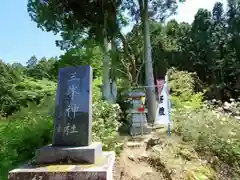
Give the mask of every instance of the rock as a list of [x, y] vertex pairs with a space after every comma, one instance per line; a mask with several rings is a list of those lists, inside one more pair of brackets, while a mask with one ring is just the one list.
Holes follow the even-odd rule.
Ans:
[[132, 153], [129, 157], [128, 155], [128, 159], [132, 161], [135, 161], [134, 156]]
[[143, 144], [139, 142], [129, 142], [125, 145], [130, 148], [139, 147]]
[[152, 137], [150, 138], [146, 140], [145, 139], [146, 146], [146, 150], [147, 150], [152, 147], [158, 144], [160, 144], [160, 138], [158, 137]]
[[147, 160], [149, 157], [147, 153], [145, 152], [141, 154], [138, 158], [139, 161], [147, 161]]
[[127, 147], [132, 148], [139, 147], [143, 144], [139, 142], [127, 142], [126, 146], [127, 144]]
[[198, 157], [195, 151], [190, 149], [182, 149], [179, 153], [182, 157], [189, 161], [193, 160], [194, 159], [198, 159]]

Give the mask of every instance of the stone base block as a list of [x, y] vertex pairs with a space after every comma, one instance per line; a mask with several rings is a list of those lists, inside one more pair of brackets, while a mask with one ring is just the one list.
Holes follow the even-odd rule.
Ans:
[[103, 153], [102, 157], [97, 160], [95, 164], [89, 165], [81, 165], [77, 164], [69, 165], [42, 165], [42, 166], [27, 164], [22, 167], [13, 170], [9, 172], [8, 179], [9, 180], [113, 180], [113, 170], [115, 159], [115, 153], [113, 152], [103, 152]]
[[95, 164], [98, 158], [102, 156], [102, 144], [97, 142], [95, 142], [88, 146], [78, 147], [60, 147], [49, 145], [41, 148], [37, 150], [36, 155], [36, 164], [51, 164], [70, 163], [80, 163]]
[[138, 135], [141, 135], [143, 131], [143, 133], [144, 135], [149, 134], [151, 133], [152, 129], [152, 128], [145, 125], [142, 127], [138, 127], [132, 126], [130, 129], [131, 133], [130, 131], [131, 135], [136, 135], [134, 136]]

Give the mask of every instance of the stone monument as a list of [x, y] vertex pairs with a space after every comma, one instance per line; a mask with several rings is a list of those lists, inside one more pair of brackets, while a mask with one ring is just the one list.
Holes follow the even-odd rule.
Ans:
[[95, 180], [99, 179], [104, 180], [112, 180], [112, 172], [115, 159], [115, 152], [102, 152], [102, 144], [98, 142], [92, 142], [92, 68], [89, 66], [78, 66], [76, 67], [69, 67], [60, 69], [58, 76], [58, 82], [56, 102], [56, 107], [54, 123], [53, 143], [37, 150], [34, 164], [27, 164], [19, 168], [13, 170], [9, 172], [9, 180], [85, 180], [83, 179]]

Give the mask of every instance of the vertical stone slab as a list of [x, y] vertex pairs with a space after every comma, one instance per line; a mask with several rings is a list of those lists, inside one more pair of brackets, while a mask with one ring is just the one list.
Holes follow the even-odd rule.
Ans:
[[91, 144], [92, 138], [92, 70], [91, 66], [78, 66], [76, 67], [69, 67], [60, 69], [58, 76], [58, 83], [56, 101], [56, 109], [55, 114], [54, 125], [53, 146], [63, 146], [65, 147], [70, 146], [72, 147], [87, 146]]

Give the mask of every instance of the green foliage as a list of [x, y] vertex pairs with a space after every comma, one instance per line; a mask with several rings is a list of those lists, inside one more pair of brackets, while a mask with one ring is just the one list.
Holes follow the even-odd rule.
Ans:
[[55, 67], [55, 63], [57, 63], [57, 58], [55, 57], [56, 58], [51, 57], [50, 59], [45, 59], [47, 58], [43, 57], [42, 58], [38, 60], [35, 56], [32, 56], [27, 62], [27, 66], [25, 72], [26, 75], [30, 77], [36, 78], [37, 79], [41, 79], [46, 78], [52, 80], [56, 79], [56, 75], [54, 72], [56, 71]]
[[62, 41], [58, 41], [57, 45], [64, 49], [69, 49], [78, 45], [79, 40], [85, 39], [86, 33], [89, 37], [93, 38], [102, 44], [103, 36], [106, 35], [109, 37], [111, 37], [118, 32], [121, 19], [116, 20], [116, 15], [120, 9], [119, 6], [122, 1], [103, 1], [93, 0], [95, 1], [84, 0], [80, 2], [67, 2], [63, 0], [50, 0], [45, 2], [38, 0], [28, 0], [28, 11], [30, 16], [32, 20], [36, 22], [38, 26], [44, 30], [48, 31], [52, 31], [54, 33], [60, 33], [63, 39]]
[[34, 102], [38, 102], [43, 98], [46, 96], [50, 96], [56, 93], [56, 83], [48, 80], [47, 79], [39, 80], [34, 79], [30, 78], [24, 78], [22, 81], [22, 82], [17, 83], [15, 87], [16, 91], [16, 94], [19, 99], [21, 105], [23, 105], [27, 103], [27, 101]]
[[25, 67], [19, 63], [13, 63], [12, 65], [6, 64], [0, 60], [0, 84], [1, 88], [0, 93], [0, 116], [8, 116], [18, 111], [22, 107], [27, 107], [29, 103], [34, 103], [39, 104], [42, 98], [46, 96], [50, 96], [55, 93], [55, 88], [56, 84], [51, 81], [46, 80], [49, 79], [56, 79], [55, 74], [51, 72], [51, 75], [50, 72], [54, 68], [54, 64], [56, 59], [52, 58], [48, 59], [42, 58], [39, 62], [34, 55], [28, 62], [26, 67]]
[[[55, 103], [55, 95], [53, 96], [47, 96], [42, 100], [38, 106], [34, 104], [29, 105], [28, 108], [23, 108], [13, 115], [7, 118], [7, 120], [0, 119], [0, 159], [1, 173], [0, 179], [4, 179], [8, 171], [16, 165], [29, 159], [34, 157], [35, 150], [49, 143], [51, 143], [53, 131], [53, 115]], [[120, 107], [116, 104], [109, 104], [106, 102], [101, 100], [101, 94], [99, 86], [100, 82], [100, 79], [96, 79], [93, 86], [93, 140], [103, 142], [103, 150], [115, 150], [118, 154], [122, 147], [122, 143], [119, 142], [117, 138], [118, 133], [117, 132], [120, 125], [119, 121], [121, 116], [121, 112]], [[50, 84], [53, 91], [55, 88], [55, 83], [45, 80], [45, 82], [37, 80], [35, 83], [30, 81], [33, 84], [28, 84], [32, 91], [41, 89], [39, 87], [45, 86], [49, 88], [48, 84]], [[24, 81], [22, 85], [26, 85]]]
[[86, 50], [85, 48], [78, 49], [80, 48], [75, 48], [68, 50], [65, 54], [60, 56], [59, 61], [55, 64], [57, 69], [68, 66], [72, 66], [89, 65], [93, 68], [93, 75], [95, 79], [95, 77], [99, 77], [101, 76], [102, 68], [102, 61], [103, 53], [101, 48], [95, 44], [87, 44], [93, 42], [87, 42], [89, 43], [85, 43]]
[[174, 69], [169, 71], [169, 75], [170, 73], [169, 81], [172, 91], [172, 98], [176, 104], [172, 111], [172, 117], [174, 125], [174, 131], [182, 135], [184, 140], [192, 142], [197, 150], [203, 154], [207, 154], [208, 152], [213, 153], [223, 161], [228, 164], [232, 166], [235, 170], [240, 172], [240, 140], [240, 124], [236, 119], [225, 116], [216, 111], [209, 109], [202, 101], [203, 95], [198, 93], [194, 93], [194, 82], [192, 77], [192, 73], [189, 73], [181, 71], [177, 71]]
[[22, 108], [20, 112], [11, 117], [9, 117], [8, 121], [4, 120], [4, 124], [0, 119], [0, 145], [1, 143], [0, 152], [0, 158], [1, 174], [0, 179], [4, 178], [9, 170], [16, 165], [33, 157], [36, 149], [51, 142], [53, 126], [52, 116], [48, 115], [51, 107], [54, 103], [54, 97], [44, 99], [46, 100], [40, 106], [33, 105], [27, 108]]
[[[155, 79], [163, 78], [168, 68], [173, 66], [184, 71], [195, 72], [201, 81], [202, 83], [202, 88], [208, 91], [204, 94], [208, 98], [213, 98], [221, 100], [227, 100], [232, 97], [236, 99], [240, 94], [240, 60], [239, 62], [240, 56], [239, 42], [240, 37], [239, 33], [240, 29], [239, 17], [240, 11], [240, 2], [232, 3], [235, 1], [229, 1], [227, 11], [224, 11], [223, 4], [218, 1], [214, 6], [212, 12], [205, 9], [199, 9], [195, 16], [194, 20], [191, 24], [180, 22], [180, 23], [175, 20], [168, 21], [165, 25], [153, 20], [150, 24], [153, 68]], [[126, 39], [128, 51], [128, 61], [125, 61], [126, 57], [123, 57], [123, 66], [118, 66], [127, 74], [131, 74], [133, 78], [135, 73], [140, 74], [136, 79], [138, 84], [144, 84], [145, 80], [144, 76], [145, 72], [145, 68], [140, 68], [144, 61], [142, 57], [143, 45], [143, 37], [141, 33], [142, 29], [141, 25], [138, 24], [133, 27], [132, 31], [127, 34]], [[139, 16], [136, 12], [139, 6], [128, 8], [132, 11], [132, 17]], [[125, 67], [131, 62], [131, 65], [129, 69]], [[132, 67], [138, 67], [133, 70]], [[172, 7], [174, 7], [174, 1], [173, 2]]]
[[169, 78], [169, 88], [171, 89], [171, 93], [172, 97], [171, 98], [174, 105], [178, 108], [188, 107], [196, 109], [201, 107], [203, 98], [203, 92], [201, 92], [195, 93], [196, 79], [196, 75], [193, 73], [189, 73], [186, 71], [179, 71], [175, 68], [171, 68], [168, 72]]
[[224, 116], [211, 111], [207, 108], [203, 108], [197, 111], [189, 109], [178, 109], [173, 112], [173, 117], [176, 128], [174, 129], [178, 132], [182, 134], [184, 139], [188, 141], [192, 141], [194, 143], [197, 150], [203, 152], [203, 153], [212, 152], [222, 160], [227, 163], [235, 167], [240, 167], [240, 133], [239, 128], [240, 130], [240, 124], [236, 120], [236, 119], [225, 117]]
[[7, 65], [0, 60], [0, 99], [0, 107], [1, 113], [0, 115], [4, 115], [6, 112], [10, 112], [14, 111], [18, 109], [18, 103], [16, 99], [14, 88], [14, 84], [17, 80], [17, 78], [13, 71], [9, 65]]
[[94, 111], [93, 118], [93, 138], [95, 141], [99, 141], [103, 143], [103, 149], [106, 150], [114, 150], [118, 153], [119, 153], [121, 149], [123, 144], [117, 139], [118, 133], [118, 128], [120, 127], [120, 123], [119, 121], [121, 117], [120, 114], [121, 113], [120, 106], [117, 104], [113, 105], [108, 103], [101, 100], [99, 100], [93, 104], [93, 113]]
[[29, 103], [34, 103], [39, 104], [44, 97], [46, 96], [50, 96], [54, 94], [56, 90], [56, 83], [46, 80], [38, 80], [28, 77], [22, 77], [21, 81], [14, 82], [8, 86], [7, 82], [1, 87], [5, 88], [9, 88], [7, 89], [6, 89], [5, 93], [0, 93], [1, 105], [2, 105], [0, 108], [2, 112], [1, 115], [3, 116], [12, 114], [19, 110], [20, 110], [21, 107], [27, 107]]
[[105, 101], [102, 100], [101, 92], [99, 87], [101, 83], [101, 79], [96, 79], [95, 81], [94, 79], [93, 96], [93, 107], [92, 105], [93, 111], [93, 138], [95, 141], [99, 141], [103, 143], [103, 149], [106, 150], [114, 150], [118, 153], [119, 153], [122, 147], [122, 143], [119, 142], [117, 138], [118, 134], [118, 128], [119, 128], [121, 124], [120, 122], [122, 113], [119, 105], [117, 104], [110, 104]]

